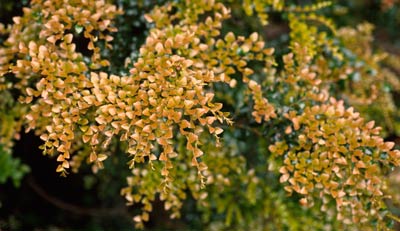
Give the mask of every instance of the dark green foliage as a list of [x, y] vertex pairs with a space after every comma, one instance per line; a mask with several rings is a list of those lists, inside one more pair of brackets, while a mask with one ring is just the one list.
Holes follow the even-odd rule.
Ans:
[[0, 184], [4, 184], [7, 180], [11, 180], [13, 183], [15, 187], [19, 187], [22, 179], [29, 171], [29, 166], [22, 164], [20, 159], [14, 157], [9, 153], [6, 152], [0, 144]]

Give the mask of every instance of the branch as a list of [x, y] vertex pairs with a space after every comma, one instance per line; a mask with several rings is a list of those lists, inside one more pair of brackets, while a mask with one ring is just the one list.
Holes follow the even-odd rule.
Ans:
[[400, 218], [396, 216], [391, 213], [388, 213], [386, 216], [392, 219], [393, 220], [394, 220], [399, 223], [400, 223]]
[[107, 208], [88, 208], [68, 203], [57, 198], [49, 194], [42, 188], [37, 184], [32, 176], [28, 176], [27, 181], [28, 185], [42, 198], [46, 201], [58, 208], [65, 210], [78, 215], [86, 215], [96, 217], [104, 217], [122, 215], [131, 218], [125, 206], [121, 207]]

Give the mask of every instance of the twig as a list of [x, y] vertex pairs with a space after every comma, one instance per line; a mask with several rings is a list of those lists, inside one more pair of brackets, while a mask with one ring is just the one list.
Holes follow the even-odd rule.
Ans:
[[29, 176], [27, 180], [28, 185], [42, 198], [51, 204], [59, 208], [70, 212], [79, 215], [85, 215], [97, 217], [113, 216], [120, 215], [130, 217], [125, 207], [103, 208], [89, 208], [83, 207], [76, 205], [71, 204], [61, 200], [53, 196], [48, 193], [36, 183], [33, 177]]
[[396, 216], [391, 213], [388, 213], [386, 216], [394, 220], [399, 223], [400, 223], [400, 218]]

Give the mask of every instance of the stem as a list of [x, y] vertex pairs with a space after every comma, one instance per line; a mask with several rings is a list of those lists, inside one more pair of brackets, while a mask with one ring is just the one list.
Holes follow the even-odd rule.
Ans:
[[68, 203], [57, 198], [49, 194], [35, 182], [34, 178], [31, 175], [27, 180], [28, 185], [42, 198], [48, 202], [56, 207], [70, 212], [75, 214], [102, 217], [121, 215], [123, 216], [130, 217], [125, 207], [105, 208], [88, 208], [75, 205]]
[[396, 216], [391, 213], [388, 213], [386, 216], [394, 220], [399, 223], [400, 223], [400, 218]]

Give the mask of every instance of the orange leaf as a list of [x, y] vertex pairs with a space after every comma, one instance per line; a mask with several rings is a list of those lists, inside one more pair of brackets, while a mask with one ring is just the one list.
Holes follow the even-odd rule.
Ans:
[[89, 161], [91, 162], [95, 162], [93, 161], [97, 160], [97, 156], [95, 152], [91, 152], [90, 156], [89, 157]]
[[60, 162], [64, 161], [65, 160], [63, 155], [60, 154], [57, 158], [57, 161]]
[[58, 165], [57, 170], [56, 168], [56, 172], [63, 172], [64, 170], [63, 166], [62, 165]]
[[280, 178], [280, 183], [282, 183], [286, 182], [289, 178], [290, 177], [289, 174], [283, 174]]
[[194, 157], [193, 157], [191, 162], [192, 166], [198, 166], [198, 162], [196, 158]]
[[168, 159], [165, 153], [166, 152], [162, 152], [160, 156], [159, 155], [159, 160], [163, 161], [167, 161]]
[[69, 168], [70, 167], [69, 162], [65, 160], [64, 162], [63, 160], [62, 167], [65, 168]]

